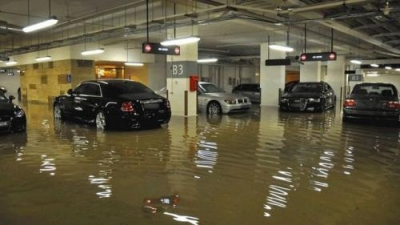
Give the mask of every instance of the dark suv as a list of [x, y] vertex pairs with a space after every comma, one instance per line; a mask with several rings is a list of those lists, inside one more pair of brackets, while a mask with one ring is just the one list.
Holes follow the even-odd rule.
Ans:
[[232, 91], [232, 93], [234, 93], [242, 95], [248, 97], [252, 103], [260, 103], [261, 99], [260, 100], [261, 92], [260, 84], [254, 83], [248, 83], [246, 84], [241, 84], [235, 87]]

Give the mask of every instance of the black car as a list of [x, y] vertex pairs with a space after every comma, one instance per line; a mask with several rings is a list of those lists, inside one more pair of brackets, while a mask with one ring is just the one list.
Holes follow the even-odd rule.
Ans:
[[261, 97], [260, 99], [261, 93], [261, 91], [260, 84], [254, 83], [248, 83], [244, 84], [240, 84], [235, 87], [232, 91], [232, 93], [234, 93], [242, 95], [248, 97], [252, 103], [260, 103]]
[[171, 116], [170, 102], [167, 99], [157, 94], [152, 90], [143, 84], [135, 81], [122, 79], [105, 79], [101, 80], [94, 80], [84, 81], [74, 89], [68, 90], [67, 95], [56, 97], [54, 103], [54, 118], [62, 120], [67, 119], [76, 119], [83, 122], [95, 124], [98, 129], [118, 129], [141, 128], [149, 126], [159, 126], [169, 123]]
[[4, 90], [0, 88], [0, 133], [9, 133], [25, 131], [26, 129], [26, 117], [25, 113], [23, 109], [17, 105], [12, 102], [15, 98], [13, 95], [7, 96]]
[[280, 110], [286, 111], [317, 111], [321, 112], [326, 110], [330, 108], [334, 108], [336, 101], [336, 96], [333, 89], [328, 83], [321, 81], [323, 82], [299, 82], [295, 84], [285, 93], [281, 97], [279, 104]]
[[346, 122], [352, 119], [379, 119], [393, 121], [399, 121], [400, 111], [400, 106], [398, 92], [397, 88], [393, 84], [387, 83], [359, 83], [354, 86], [350, 94], [347, 96], [343, 105], [343, 115], [342, 119]]

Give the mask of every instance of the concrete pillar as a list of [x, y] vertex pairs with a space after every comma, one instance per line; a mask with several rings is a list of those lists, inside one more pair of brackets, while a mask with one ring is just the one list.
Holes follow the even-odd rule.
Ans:
[[300, 82], [316, 82], [321, 81], [321, 62], [319, 61], [312, 61], [310, 62], [304, 62], [304, 64], [300, 65]]
[[[189, 91], [190, 83], [190, 76], [197, 76], [198, 43], [191, 43], [191, 44], [180, 45], [180, 56], [167, 56], [167, 84], [168, 96], [171, 106], [171, 111], [172, 115], [183, 116], [197, 116], [197, 91]], [[192, 27], [188, 30], [184, 28], [178, 31], [177, 38], [181, 38], [196, 35], [197, 31], [197, 27]], [[192, 33], [196, 30], [195, 34]], [[175, 32], [172, 29], [171, 32]]]
[[[285, 75], [286, 71], [285, 66], [265, 66], [265, 60], [270, 59], [284, 59], [287, 53], [283, 52], [269, 49], [268, 47], [268, 43], [262, 43], [260, 47], [260, 77], [261, 97], [261, 101], [260, 106], [279, 106], [279, 89], [283, 90], [285, 83]], [[267, 56], [269, 51], [269, 57]]]
[[345, 83], [346, 79], [345, 70], [345, 57], [343, 56], [337, 56], [337, 57], [336, 61], [328, 61], [327, 66], [327, 73], [324, 79], [324, 81], [328, 82], [331, 85], [335, 92], [337, 97], [337, 100], [344, 97], [345, 93], [344, 92]]

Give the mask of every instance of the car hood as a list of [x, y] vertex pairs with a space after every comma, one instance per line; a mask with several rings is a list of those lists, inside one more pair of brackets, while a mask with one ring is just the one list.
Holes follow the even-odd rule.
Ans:
[[295, 93], [289, 92], [284, 94], [283, 93], [282, 97], [293, 98], [318, 98], [323, 94], [319, 93], [307, 92]]
[[131, 101], [138, 100], [157, 99], [163, 99], [165, 98], [155, 93], [130, 93], [128, 94], [119, 95], [118, 97], [124, 100], [129, 100]]
[[14, 113], [14, 105], [10, 103], [0, 102], [0, 115], [13, 115]]
[[202, 94], [205, 96], [217, 98], [231, 99], [236, 98], [244, 98], [244, 96], [238, 94], [230, 93], [226, 93], [223, 92], [219, 93], [208, 93]]

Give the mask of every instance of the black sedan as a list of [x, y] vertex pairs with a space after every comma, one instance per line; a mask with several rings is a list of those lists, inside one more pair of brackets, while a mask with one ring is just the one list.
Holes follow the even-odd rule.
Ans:
[[5, 89], [0, 89], [0, 133], [11, 133], [25, 131], [26, 129], [26, 117], [25, 113], [23, 109], [17, 105], [12, 102], [15, 98], [13, 95], [7, 96], [5, 92]]
[[393, 84], [387, 83], [359, 83], [354, 86], [350, 94], [347, 96], [343, 106], [343, 115], [342, 119], [346, 122], [353, 119], [376, 119], [392, 121], [399, 121], [400, 111], [400, 106], [397, 88]]
[[97, 128], [101, 130], [108, 129], [120, 129], [141, 128], [149, 126], [159, 126], [169, 123], [171, 112], [169, 101], [165, 98], [156, 94], [149, 88], [141, 83], [130, 80], [118, 79], [105, 79], [101, 80], [91, 80], [83, 82], [74, 89], [69, 89], [67, 95], [56, 97], [54, 103], [54, 118], [60, 120], [69, 119], [73, 119], [88, 123], [95, 124]]
[[326, 110], [330, 108], [334, 108], [336, 101], [336, 96], [332, 88], [328, 83], [324, 82], [298, 82], [292, 86], [289, 90], [282, 95], [279, 104], [280, 110], [285, 111], [317, 111], [321, 112]]

